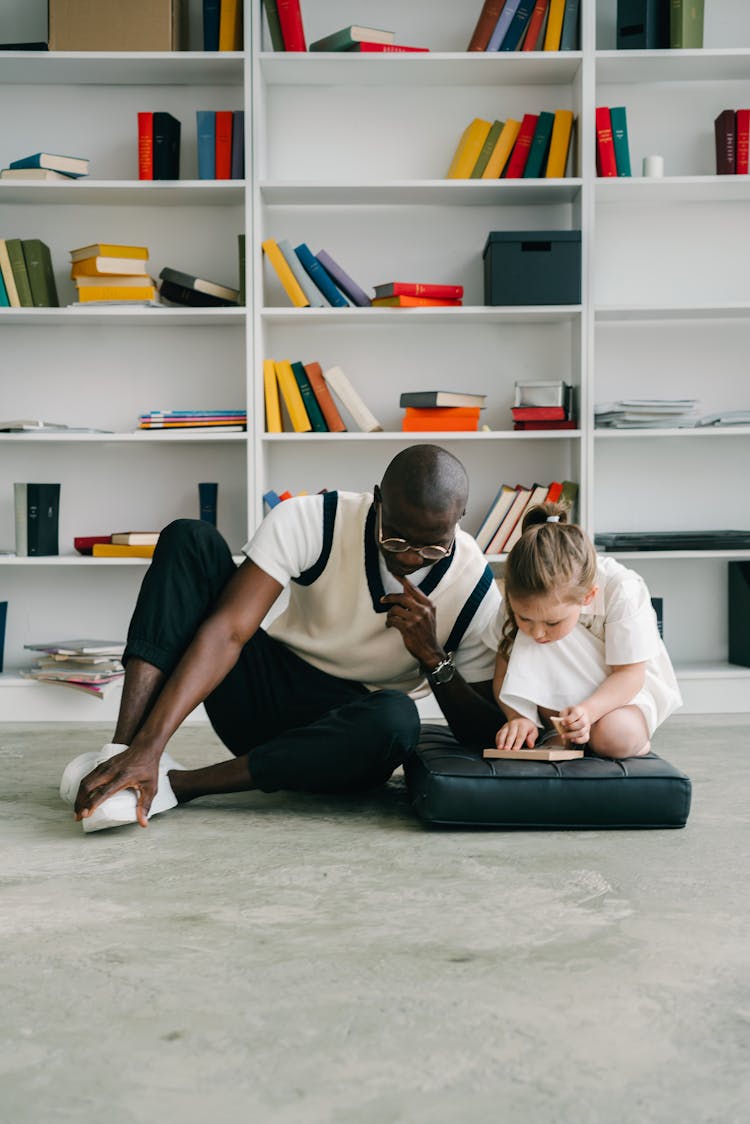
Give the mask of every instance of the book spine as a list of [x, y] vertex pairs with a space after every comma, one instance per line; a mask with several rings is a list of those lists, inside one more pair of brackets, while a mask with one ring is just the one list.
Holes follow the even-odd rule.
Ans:
[[21, 238], [6, 239], [6, 247], [19, 299], [20, 307], [33, 307], [34, 305]]
[[631, 177], [631, 169], [627, 123], [626, 107], [610, 107], [610, 116], [617, 173], [618, 177]]
[[302, 363], [298, 361], [290, 364], [301, 395], [312, 427], [313, 432], [327, 432], [328, 428]]
[[469, 178], [478, 158], [491, 127], [491, 122], [476, 117], [464, 131], [459, 142], [445, 178], [456, 178], [460, 179]]
[[216, 527], [217, 523], [217, 511], [218, 483], [214, 482], [201, 482], [198, 484], [199, 496], [199, 519], [205, 521]]
[[728, 565], [728, 606], [729, 610], [728, 653], [729, 663], [750, 668], [750, 561], [730, 561]]
[[672, 0], [670, 15], [670, 47], [674, 49], [698, 49], [703, 47], [704, 9], [704, 0]]
[[579, 0], [566, 0], [564, 11], [559, 50], [564, 51], [573, 51], [578, 49], [579, 33], [579, 19], [580, 5]]
[[505, 124], [481, 178], [486, 179], [500, 178], [506, 166], [519, 134], [521, 122], [509, 118]]
[[382, 427], [354, 388], [346, 375], [340, 367], [334, 366], [324, 372], [324, 378], [339, 399], [350, 413], [360, 430], [364, 432], [382, 432]]
[[277, 7], [277, 0], [263, 0], [263, 7], [265, 12], [271, 44], [274, 51], [284, 51], [285, 49]]
[[550, 4], [543, 48], [546, 51], [555, 51], [559, 50], [563, 24], [565, 0], [550, 0]]
[[521, 0], [507, 0], [498, 19], [487, 46], [487, 51], [491, 52], [500, 50], [504, 39], [508, 31], [514, 16], [520, 4]]
[[153, 180], [175, 180], [179, 178], [180, 142], [181, 126], [179, 121], [170, 114], [165, 112], [153, 112]]
[[226, 180], [231, 178], [232, 130], [232, 111], [216, 111], [215, 150], [215, 179], [220, 180]]
[[38, 239], [22, 240], [23, 252], [32, 295], [33, 307], [59, 307], [59, 302], [49, 248], [45, 243]]
[[467, 48], [469, 52], [475, 51], [482, 52], [486, 50], [491, 36], [504, 6], [505, 0], [484, 0], [484, 2], [471, 38]]
[[380, 286], [374, 286], [377, 297], [396, 296], [415, 296], [437, 299], [461, 300], [464, 292], [463, 286], [457, 285], [448, 285], [397, 282]]
[[0, 271], [0, 307], [10, 307], [10, 300], [6, 288], [2, 271]]
[[635, 49], [654, 49], [660, 46], [669, 46], [668, 42], [664, 44], [659, 43], [657, 36], [658, 32], [658, 8], [666, 0], [618, 0], [617, 15], [616, 49], [620, 50]]
[[281, 433], [282, 429], [278, 384], [275, 367], [273, 360], [263, 360], [263, 374], [266, 433]]
[[16, 556], [25, 557], [29, 556], [28, 541], [28, 517], [27, 484], [16, 482], [14, 486], [15, 547]]
[[287, 359], [275, 362], [278, 383], [290, 421], [295, 432], [308, 432], [312, 428], [291, 364]]
[[30, 483], [23, 486], [22, 496], [25, 500], [22, 516], [26, 522], [26, 555], [31, 556], [53, 556], [58, 554], [58, 533], [60, 484], [46, 484]]
[[346, 427], [340, 413], [333, 400], [332, 396], [323, 376], [322, 369], [318, 361], [303, 365], [311, 387], [330, 432], [346, 432]]
[[137, 112], [138, 165], [138, 180], [153, 180], [153, 112]]
[[609, 107], [597, 107], [595, 111], [596, 143], [596, 156], [597, 174], [601, 177], [617, 177], [617, 169], [610, 111]]
[[522, 0], [515, 12], [499, 49], [504, 52], [516, 51], [527, 29], [533, 9], [534, 0]]
[[539, 115], [535, 114], [524, 114], [519, 132], [504, 174], [504, 178], [522, 178], [530, 153], [531, 146]]
[[215, 180], [215, 141], [216, 129], [215, 112], [206, 110], [196, 110], [197, 137], [198, 178], [202, 180]]
[[714, 123], [715, 130], [716, 170], [718, 175], [736, 174], [736, 116], [734, 110], [726, 109], [717, 116]]
[[471, 170], [469, 178], [474, 179], [482, 178], [501, 133], [504, 126], [504, 122], [495, 120], [492, 124], [486, 139], [483, 145], [473, 169]]
[[202, 5], [203, 33], [203, 51], [208, 52], [219, 51], [219, 28], [221, 0], [203, 0]]
[[287, 239], [279, 239], [277, 245], [287, 265], [306, 297], [311, 307], [326, 307], [327, 303], [319, 290], [301, 264], [291, 245]]
[[536, 0], [529, 22], [527, 32], [522, 45], [522, 51], [526, 52], [538, 50], [541, 46], [540, 40], [542, 36], [543, 27], [548, 8], [549, 0]]
[[238, 271], [239, 275], [238, 294], [238, 304], [245, 307], [246, 301], [246, 237], [243, 232], [238, 235]]
[[574, 121], [573, 112], [568, 110], [559, 110], [554, 113], [555, 118], [550, 141], [550, 146], [545, 174], [545, 178], [564, 178], [566, 171]]
[[287, 263], [278, 245], [274, 239], [268, 239], [262, 243], [262, 249], [275, 271], [288, 297], [296, 307], [308, 307], [310, 303]]
[[284, 45], [286, 51], [307, 51], [300, 5], [300, 0], [277, 0], [277, 9]]
[[353, 304], [362, 307], [368, 307], [372, 301], [361, 288], [325, 250], [320, 250], [316, 256], [319, 263], [337, 286], [350, 300]]
[[[159, 289], [161, 296], [172, 303], [192, 307], [223, 307], [235, 304], [235, 302], [226, 300], [207, 293], [201, 292], [190, 287], [177, 284], [166, 280], [162, 280]], [[97, 299], [92, 296], [86, 299]], [[150, 297], [138, 299], [152, 299]], [[108, 299], [121, 299], [112, 297]], [[92, 293], [96, 290], [88, 290]]]
[[736, 110], [736, 135], [735, 140], [736, 174], [748, 174], [749, 168], [750, 115], [750, 109], [745, 108]]
[[349, 303], [309, 249], [303, 242], [300, 246], [294, 247], [294, 251], [303, 267], [318, 288], [333, 307], [348, 307]]
[[539, 178], [543, 176], [550, 145], [552, 129], [554, 124], [554, 114], [543, 110], [539, 115], [532, 140], [528, 158], [523, 174], [524, 178]]
[[232, 118], [231, 165], [230, 178], [234, 180], [245, 178], [244, 115], [244, 110], [237, 110], [232, 112]]
[[242, 51], [242, 0], [221, 0], [219, 18], [219, 42], [218, 47], [219, 51]]

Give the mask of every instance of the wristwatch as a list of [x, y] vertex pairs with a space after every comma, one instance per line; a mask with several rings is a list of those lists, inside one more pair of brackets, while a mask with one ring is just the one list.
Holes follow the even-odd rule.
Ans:
[[440, 660], [436, 667], [427, 672], [427, 678], [430, 683], [440, 685], [450, 682], [454, 677], [456, 673], [456, 667], [454, 661], [453, 653], [449, 652]]

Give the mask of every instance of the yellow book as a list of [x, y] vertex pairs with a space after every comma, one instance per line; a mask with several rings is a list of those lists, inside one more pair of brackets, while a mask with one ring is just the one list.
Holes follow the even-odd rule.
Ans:
[[82, 303], [92, 301], [120, 301], [131, 300], [135, 301], [152, 300], [156, 297], [156, 287], [147, 285], [141, 286], [123, 286], [119, 285], [89, 286], [79, 284], [77, 288], [78, 301]]
[[144, 276], [148, 274], [144, 259], [93, 256], [72, 263], [70, 275], [72, 279], [80, 277], [115, 275], [127, 275]]
[[305, 432], [310, 431], [312, 427], [297, 383], [289, 360], [275, 361], [275, 368], [279, 386], [292, 426], [296, 432]]
[[476, 117], [466, 128], [463, 133], [448, 170], [446, 178], [453, 178], [464, 179], [469, 178], [480, 154], [482, 148], [491, 128], [491, 122]]
[[263, 363], [264, 391], [266, 427], [266, 433], [282, 433], [282, 426], [278, 384], [274, 361], [267, 358]]
[[150, 254], [146, 247], [117, 244], [97, 243], [69, 251], [72, 263], [95, 256], [115, 257], [146, 260]]
[[520, 128], [520, 122], [510, 118], [505, 124], [493, 150], [482, 178], [499, 178], [502, 174], [518, 135]]
[[221, 0], [220, 9], [219, 34], [219, 51], [242, 51], [242, 0]]
[[294, 276], [282, 253], [274, 239], [268, 239], [262, 243], [262, 248], [276, 272], [289, 298], [296, 307], [308, 307], [310, 303], [301, 287]]
[[145, 545], [132, 545], [108, 543], [95, 543], [92, 548], [92, 555], [95, 557], [131, 557], [152, 558], [155, 548], [155, 544]]
[[544, 51], [559, 51], [560, 45], [565, 5], [566, 0], [550, 0], [550, 4], [548, 18], [543, 47]]
[[568, 110], [557, 110], [554, 114], [554, 119], [545, 174], [545, 178], [563, 178], [565, 175], [572, 133], [574, 118], [573, 112]]

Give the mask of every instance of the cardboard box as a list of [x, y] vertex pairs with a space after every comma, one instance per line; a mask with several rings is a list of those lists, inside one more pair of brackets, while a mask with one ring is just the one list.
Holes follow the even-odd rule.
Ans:
[[563, 304], [579, 304], [581, 300], [581, 230], [552, 230], [548, 231], [494, 231], [489, 234], [484, 249], [484, 293], [486, 305], [499, 306]]
[[48, 42], [50, 51], [175, 51], [187, 49], [187, 0], [49, 0], [48, 15]]

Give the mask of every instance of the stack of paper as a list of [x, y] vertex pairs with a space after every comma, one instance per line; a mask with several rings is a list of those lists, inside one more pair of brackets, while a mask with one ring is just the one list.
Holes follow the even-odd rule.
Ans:
[[86, 639], [76, 639], [39, 644], [29, 644], [24, 647], [39, 654], [35, 665], [20, 672], [22, 677], [69, 687], [99, 698], [123, 680], [124, 669], [120, 659], [125, 644], [121, 641]]
[[691, 427], [699, 423], [698, 407], [700, 403], [698, 399], [687, 398], [671, 399], [661, 398], [657, 399], [631, 398], [608, 403], [599, 403], [594, 405], [595, 423], [597, 428], [625, 429], [630, 428], [662, 428]]

